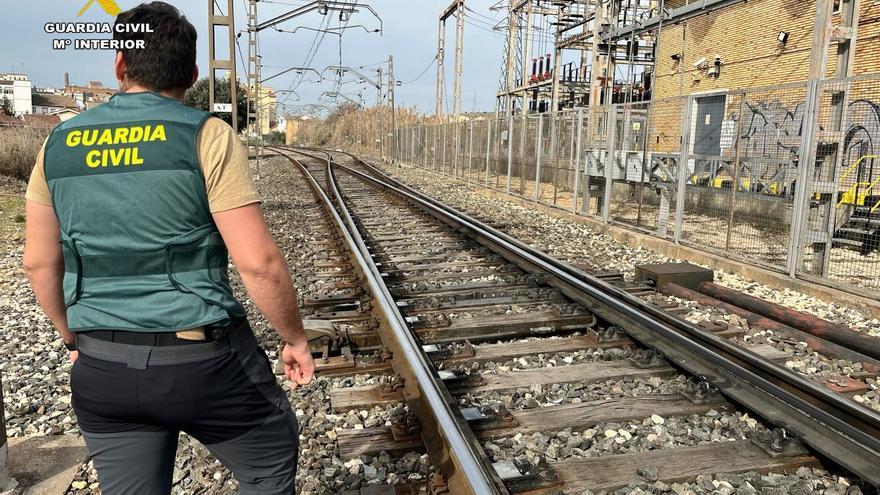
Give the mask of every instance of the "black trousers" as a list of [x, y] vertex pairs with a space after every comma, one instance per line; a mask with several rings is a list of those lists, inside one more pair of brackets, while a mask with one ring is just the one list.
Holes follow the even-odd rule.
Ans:
[[230, 469], [240, 484], [242, 494], [294, 494], [294, 481], [298, 455], [298, 425], [285, 394], [276, 381], [266, 355], [258, 345], [249, 327], [245, 324], [239, 330], [214, 343], [180, 346], [176, 350], [181, 358], [162, 356], [167, 347], [133, 346], [81, 338], [80, 355], [73, 367], [71, 381], [73, 407], [99, 476], [102, 492], [106, 495], [166, 495], [170, 493], [178, 435], [181, 430], [204, 444], [214, 456]]

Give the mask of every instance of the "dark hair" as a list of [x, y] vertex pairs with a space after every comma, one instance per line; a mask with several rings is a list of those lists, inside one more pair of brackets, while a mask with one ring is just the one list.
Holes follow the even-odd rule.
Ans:
[[147, 33], [135, 33], [119, 32], [114, 28], [113, 39], [118, 40], [144, 40], [145, 47], [141, 49], [121, 49], [127, 68], [126, 77], [152, 90], [159, 91], [179, 89], [187, 89], [193, 84], [193, 74], [196, 64], [196, 50], [197, 32], [194, 26], [172, 5], [159, 1], [149, 2], [119, 14], [114, 25], [127, 24], [148, 24], [153, 32]]

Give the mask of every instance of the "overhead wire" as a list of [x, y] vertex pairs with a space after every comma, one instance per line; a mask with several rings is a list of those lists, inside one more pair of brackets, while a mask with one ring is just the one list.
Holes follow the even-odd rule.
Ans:
[[421, 79], [430, 69], [434, 66], [438, 59], [438, 57], [436, 54], [427, 67], [423, 70], [421, 74], [414, 79], [410, 81], [402, 82], [406, 85], [414, 83]]
[[[309, 67], [322, 43], [327, 32], [317, 32], [307, 53], [305, 60], [302, 65], [304, 67]], [[303, 71], [299, 78], [294, 80], [288, 88], [288, 91], [296, 91], [302, 83], [305, 71]], [[325, 29], [324, 25], [326, 20], [327, 26], [325, 27], [329, 27], [329, 16], [325, 16], [321, 21], [319, 29]], [[287, 101], [290, 97], [289, 93], [281, 102]]]

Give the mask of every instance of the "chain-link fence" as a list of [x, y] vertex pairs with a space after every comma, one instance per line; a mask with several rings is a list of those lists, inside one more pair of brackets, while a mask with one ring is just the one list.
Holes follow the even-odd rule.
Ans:
[[547, 204], [709, 251], [855, 292], [880, 295], [880, 73], [841, 80], [808, 82], [668, 98], [651, 101], [490, 119], [477, 119], [397, 131], [398, 158], [415, 165]]

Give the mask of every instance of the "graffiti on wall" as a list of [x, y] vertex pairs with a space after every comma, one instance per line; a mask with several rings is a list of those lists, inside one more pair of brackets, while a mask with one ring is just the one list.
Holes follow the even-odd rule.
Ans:
[[[791, 107], [779, 100], [755, 102], [745, 101], [744, 119], [740, 139], [740, 151], [743, 156], [797, 160], [804, 119], [804, 102], [799, 102]], [[866, 99], [859, 99], [851, 102], [848, 107], [846, 119], [847, 129], [845, 135], [844, 147], [847, 151], [848, 157], [855, 155], [856, 159], [860, 156], [880, 153], [880, 105]], [[735, 120], [735, 115], [728, 118]]]
[[790, 159], [797, 159], [805, 105], [800, 102], [791, 107], [778, 100], [768, 102], [762, 101], [754, 102], [744, 101], [745, 105], [740, 142], [740, 151], [743, 156]]
[[[769, 158], [762, 165], [752, 164], [755, 179], [765, 184], [784, 177], [789, 177], [784, 182], [793, 181], [796, 175], [786, 171], [797, 165], [804, 119], [804, 101], [789, 105], [779, 100], [744, 101], [744, 112], [739, 143], [741, 156], [746, 160], [750, 158]], [[852, 180], [872, 180], [880, 174], [880, 166], [874, 168], [874, 159], [858, 161], [862, 157], [880, 154], [880, 105], [865, 98], [852, 101], [847, 107], [843, 147], [845, 151], [841, 173], [851, 164], [859, 163], [859, 167], [850, 176]], [[829, 110], [826, 106], [820, 112], [821, 118], [827, 121]], [[788, 184], [775, 184], [783, 189]], [[823, 130], [821, 121], [819, 131]]]
[[[877, 155], [880, 151], [880, 110], [880, 105], [865, 99], [859, 99], [849, 103], [847, 119], [849, 124], [844, 138], [844, 147], [846, 151], [845, 164], [855, 164], [862, 157]], [[879, 172], [875, 174], [874, 159], [870, 159], [852, 175], [854, 180], [872, 180]]]
[[[734, 153], [736, 129], [740, 129], [738, 144], [742, 170], [739, 174], [741, 189], [775, 195], [791, 193], [797, 165], [806, 104], [802, 101], [791, 104], [778, 99], [768, 100], [744, 101], [742, 117], [735, 112], [730, 113], [718, 129], [722, 158], [705, 161], [713, 166], [696, 166], [691, 179], [709, 185], [719, 182], [723, 185], [733, 176], [731, 157]], [[880, 105], [865, 98], [851, 101], [847, 108], [844, 137], [843, 173], [851, 164], [858, 164], [858, 170], [852, 170], [846, 182], [857, 180], [870, 182], [880, 177], [880, 159], [859, 159], [880, 154]], [[678, 157], [677, 153], [655, 153], [651, 162], [650, 182], [671, 182]], [[825, 107], [820, 113], [822, 119], [827, 120], [829, 108]]]

